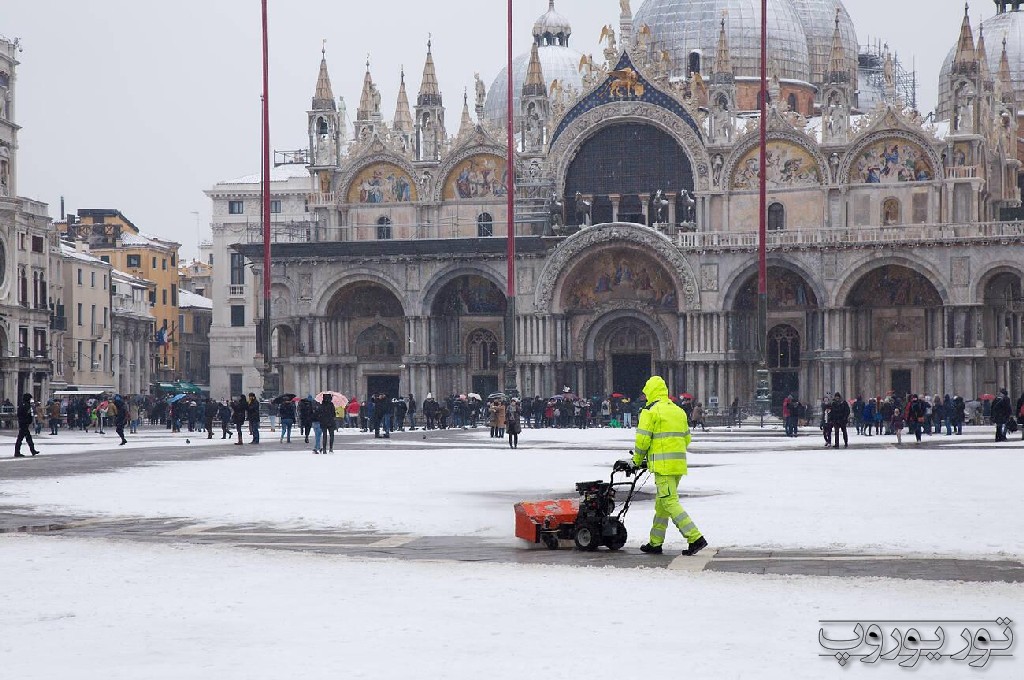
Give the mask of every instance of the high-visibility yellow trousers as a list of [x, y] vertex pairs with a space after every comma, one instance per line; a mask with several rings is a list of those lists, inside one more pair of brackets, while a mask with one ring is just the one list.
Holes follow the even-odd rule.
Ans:
[[650, 545], [655, 546], [661, 545], [665, 542], [667, 528], [670, 520], [676, 526], [688, 543], [693, 543], [703, 535], [681, 505], [678, 494], [678, 486], [682, 475], [664, 475], [655, 473], [656, 492], [655, 507], [655, 514], [650, 535]]

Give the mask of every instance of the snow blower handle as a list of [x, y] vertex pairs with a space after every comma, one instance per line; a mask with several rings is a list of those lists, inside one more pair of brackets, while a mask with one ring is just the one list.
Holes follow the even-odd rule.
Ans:
[[628, 477], [638, 473], [641, 469], [645, 469], [647, 466], [638, 467], [633, 464], [631, 460], [617, 460], [613, 466], [613, 472], [624, 472]]

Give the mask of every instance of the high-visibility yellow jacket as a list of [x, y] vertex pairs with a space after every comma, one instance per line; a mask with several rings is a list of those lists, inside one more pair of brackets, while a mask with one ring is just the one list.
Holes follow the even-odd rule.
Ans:
[[672, 475], [687, 475], [686, 451], [691, 439], [686, 412], [669, 400], [667, 386], [661, 376], [651, 376], [643, 390], [647, 398], [647, 405], [641, 410], [636, 433], [633, 462], [639, 466], [646, 460], [648, 469], [657, 474]]

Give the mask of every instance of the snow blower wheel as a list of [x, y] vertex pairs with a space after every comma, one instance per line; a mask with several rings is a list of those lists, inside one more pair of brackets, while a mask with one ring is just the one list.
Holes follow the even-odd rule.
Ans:
[[627, 539], [627, 530], [621, 521], [615, 519], [614, 533], [613, 535], [605, 537], [605, 545], [611, 550], [618, 550], [625, 546]]
[[540, 537], [543, 544], [550, 550], [554, 550], [559, 548], [559, 540], [557, 534], [553, 533], [541, 533]]
[[578, 549], [586, 551], [591, 551], [595, 550], [601, 545], [601, 539], [600, 532], [588, 524], [576, 527], [574, 539], [575, 544]]

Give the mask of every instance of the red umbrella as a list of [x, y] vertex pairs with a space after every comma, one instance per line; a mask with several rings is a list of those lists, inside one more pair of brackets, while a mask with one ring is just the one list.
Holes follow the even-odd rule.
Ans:
[[991, 401], [995, 399], [995, 396], [991, 394], [982, 394], [978, 396], [978, 400], [983, 401]]
[[692, 394], [688, 393], [684, 393], [680, 395], [681, 400], [682, 399], [687, 399], [691, 400], [694, 398]]
[[622, 398], [626, 396], [621, 393], [617, 392], [613, 392], [610, 397], [617, 398]]

